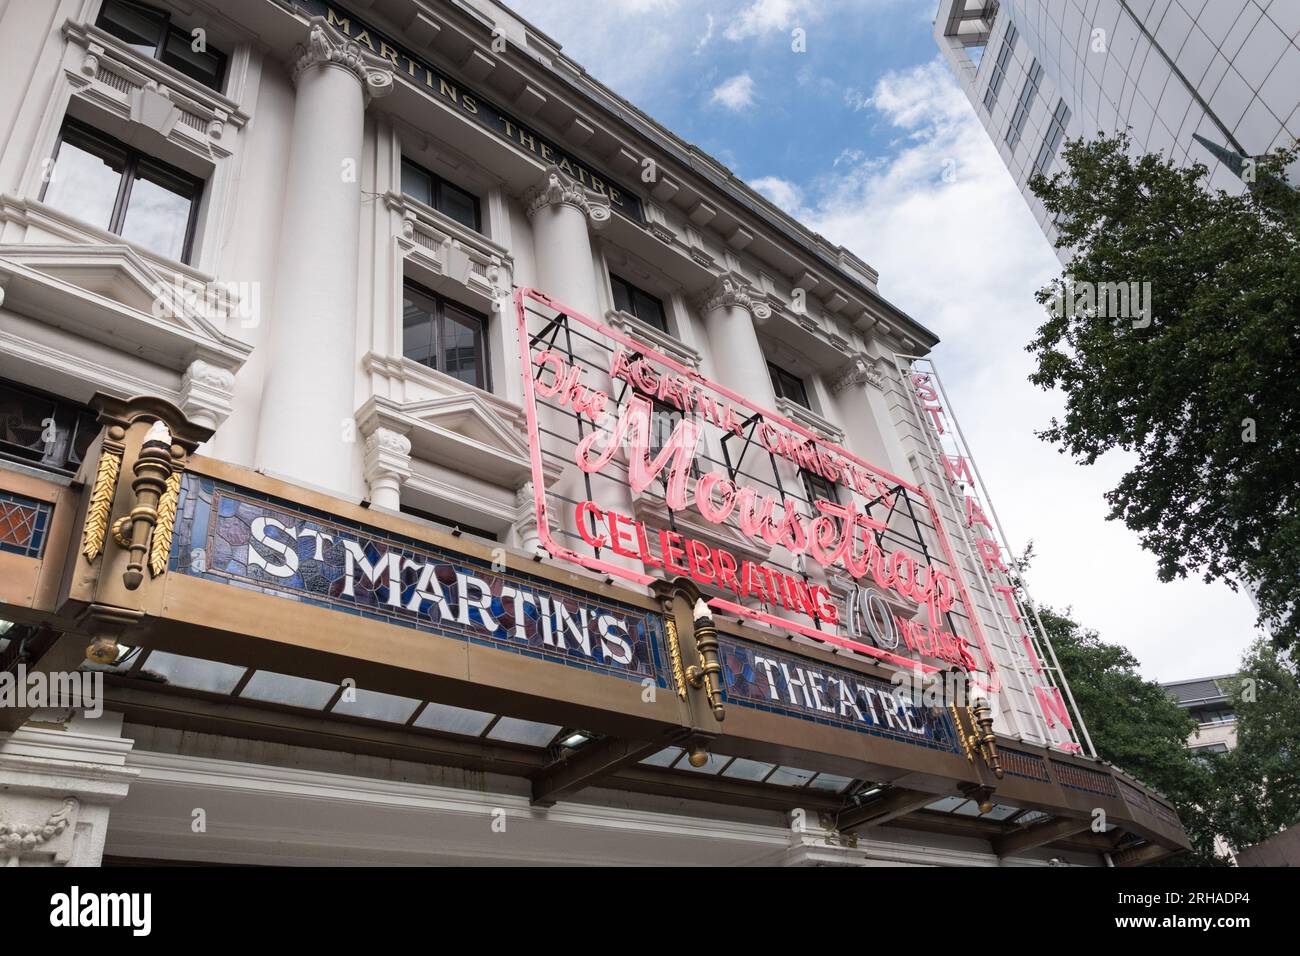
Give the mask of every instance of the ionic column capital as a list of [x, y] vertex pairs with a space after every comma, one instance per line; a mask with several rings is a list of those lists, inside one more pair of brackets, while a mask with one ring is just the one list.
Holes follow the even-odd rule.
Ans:
[[368, 99], [386, 96], [393, 88], [393, 75], [378, 58], [366, 54], [357, 43], [342, 35], [322, 17], [313, 17], [310, 22], [309, 31], [306, 42], [295, 47], [290, 59], [290, 71], [295, 87], [307, 71], [318, 66], [334, 66], [352, 73], [363, 86]]
[[752, 290], [743, 278], [732, 273], [724, 273], [710, 289], [699, 298], [698, 305], [700, 313], [705, 316], [717, 309], [738, 307], [747, 310], [756, 322], [763, 323], [772, 316], [772, 310], [769, 304], [752, 294]]
[[565, 173], [557, 166], [552, 165], [546, 171], [541, 182], [526, 196], [526, 212], [531, 221], [541, 209], [559, 205], [573, 206], [582, 212], [596, 228], [610, 220], [611, 210], [608, 202]]

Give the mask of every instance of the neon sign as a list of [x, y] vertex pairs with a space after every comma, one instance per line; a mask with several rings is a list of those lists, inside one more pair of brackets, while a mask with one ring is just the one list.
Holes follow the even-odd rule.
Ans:
[[[516, 292], [525, 402], [532, 458], [538, 540], [551, 556], [642, 586], [660, 577], [689, 576], [702, 586], [713, 609], [924, 672], [963, 667], [980, 680], [994, 680], [994, 666], [944, 529], [926, 490], [878, 468], [795, 423], [744, 398], [642, 342], [527, 289]], [[805, 497], [793, 492], [801, 476], [816, 476]]]
[[[988, 587], [1000, 598], [999, 615], [1006, 621], [1027, 666], [1018, 667], [1027, 680], [1049, 738], [1058, 748], [1079, 753], [1083, 748], [1072, 737], [1080, 732], [1087, 739], [1086, 728], [1077, 727], [1059, 687], [1064, 686], [1073, 706], [1073, 699], [1034, 607], [1023, 600], [1004, 555], [1005, 536], [990, 515], [995, 515], [963, 437], [949, 410], [935, 369], [927, 359], [907, 358], [904, 370], [913, 398], [932, 439], [931, 447], [940, 464], [951, 494], [957, 500], [961, 534], [970, 536], [970, 543]], [[1036, 633], [1052, 655], [1050, 667], [1042, 659]]]

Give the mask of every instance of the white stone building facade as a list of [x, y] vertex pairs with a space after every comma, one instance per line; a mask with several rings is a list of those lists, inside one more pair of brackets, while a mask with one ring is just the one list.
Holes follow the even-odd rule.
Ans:
[[[872, 267], [790, 219], [722, 167], [605, 90], [537, 29], [488, 0], [379, 0], [357, 4], [103, 0], [13, 0], [0, 6], [0, 371], [7, 417], [4, 468], [71, 487], [94, 430], [83, 407], [95, 393], [163, 398], [212, 435], [200, 455], [425, 528], [441, 529], [530, 561], [538, 546], [513, 293], [535, 288], [896, 474], [947, 495], [896, 355], [924, 356], [938, 339], [880, 295]], [[998, 850], [990, 838], [897, 828], [849, 839], [816, 813], [791, 829], [786, 808], [595, 788], [542, 814], [529, 803], [527, 779], [410, 757], [387, 734], [381, 693], [367, 712], [371, 750], [307, 745], [282, 708], [283, 733], [216, 732], [196, 717], [150, 723], [147, 704], [92, 720], [73, 711], [39, 711], [0, 739], [0, 818], [45, 834], [45, 843], [12, 859], [49, 864], [126, 858], [242, 863], [380, 862], [829, 863], [1101, 863], [1101, 850], [1021, 841]], [[1028, 664], [968, 544], [959, 554], [1006, 679], [996, 704], [998, 733], [1049, 750], [1069, 737], [1049, 730], [1023, 677]], [[552, 744], [558, 727], [519, 719], [516, 738]], [[935, 801], [934, 814], [980, 815], [965, 796]], [[497, 841], [490, 823], [499, 812], [519, 836]], [[855, 782], [823, 773], [833, 794]], [[1010, 821], [1027, 811], [1009, 804], [995, 818]], [[198, 682], [213, 693], [215, 669]], [[193, 827], [200, 809], [212, 830]]]

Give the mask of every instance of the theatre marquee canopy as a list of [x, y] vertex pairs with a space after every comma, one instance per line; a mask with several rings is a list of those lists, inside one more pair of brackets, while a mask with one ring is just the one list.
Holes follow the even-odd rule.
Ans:
[[[1000, 737], [979, 707], [937, 704], [900, 695], [885, 662], [792, 642], [782, 629], [738, 623], [732, 598], [713, 599], [711, 617], [700, 617], [704, 554], [667, 540], [668, 550], [644, 551], [634, 523], [583, 509], [589, 535], [619, 536], [625, 564], [601, 563], [610, 580], [541, 560], [390, 513], [381, 513], [193, 453], [209, 433], [160, 400], [97, 398], [102, 431], [71, 484], [0, 468], [0, 616], [15, 622], [29, 667], [57, 672], [87, 658], [108, 669], [109, 707], [139, 722], [393, 755], [528, 777], [539, 807], [567, 799], [591, 785], [772, 809], [820, 811], [846, 832], [881, 824], [983, 836], [1003, 855], [1046, 843], [1114, 854], [1120, 863], [1138, 863], [1188, 846], [1172, 807], [1141, 784], [1098, 762]], [[469, 725], [466, 714], [484, 716], [493, 728], [544, 728], [537, 740]], [[944, 812], [953, 799], [987, 807], [986, 820]], [[27, 715], [9, 707], [0, 714], [9, 730]], [[1109, 822], [1105, 833], [1088, 830], [1099, 807]], [[746, 402], [723, 394], [734, 416], [745, 416]], [[550, 525], [548, 544], [566, 558], [556, 525]], [[18, 641], [11, 640], [0, 667], [12, 668]], [[943, 615], [961, 606], [956, 584], [950, 608], [934, 598]], [[645, 572], [651, 552], [668, 568]], [[892, 480], [862, 469], [861, 481]], [[722, 409], [712, 427], [729, 427]]]

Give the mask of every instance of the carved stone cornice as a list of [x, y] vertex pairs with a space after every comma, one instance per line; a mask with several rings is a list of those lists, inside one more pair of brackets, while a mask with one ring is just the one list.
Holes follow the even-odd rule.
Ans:
[[882, 388], [884, 383], [883, 377], [875, 367], [870, 358], [864, 354], [859, 353], [850, 357], [849, 361], [831, 377], [828, 384], [832, 393], [837, 395], [848, 388], [869, 384], [876, 388]]
[[552, 165], [546, 171], [540, 184], [526, 196], [526, 213], [531, 221], [541, 209], [556, 205], [570, 205], [580, 210], [598, 228], [610, 219], [611, 211], [609, 204], [579, 182], [566, 174], [557, 166]]
[[699, 299], [699, 312], [704, 315], [721, 308], [739, 307], [749, 311], [755, 321], [761, 323], [772, 317], [772, 310], [769, 304], [754, 294], [752, 289], [741, 277], [731, 273], [726, 273], [718, 278], [718, 282]]
[[359, 45], [341, 34], [320, 17], [312, 17], [306, 43], [296, 46], [290, 58], [290, 70], [293, 83], [297, 87], [303, 74], [313, 67], [324, 65], [339, 67], [352, 73], [363, 86], [368, 98], [380, 98], [392, 91], [394, 83], [391, 71], [385, 68], [379, 60], [364, 53]]

